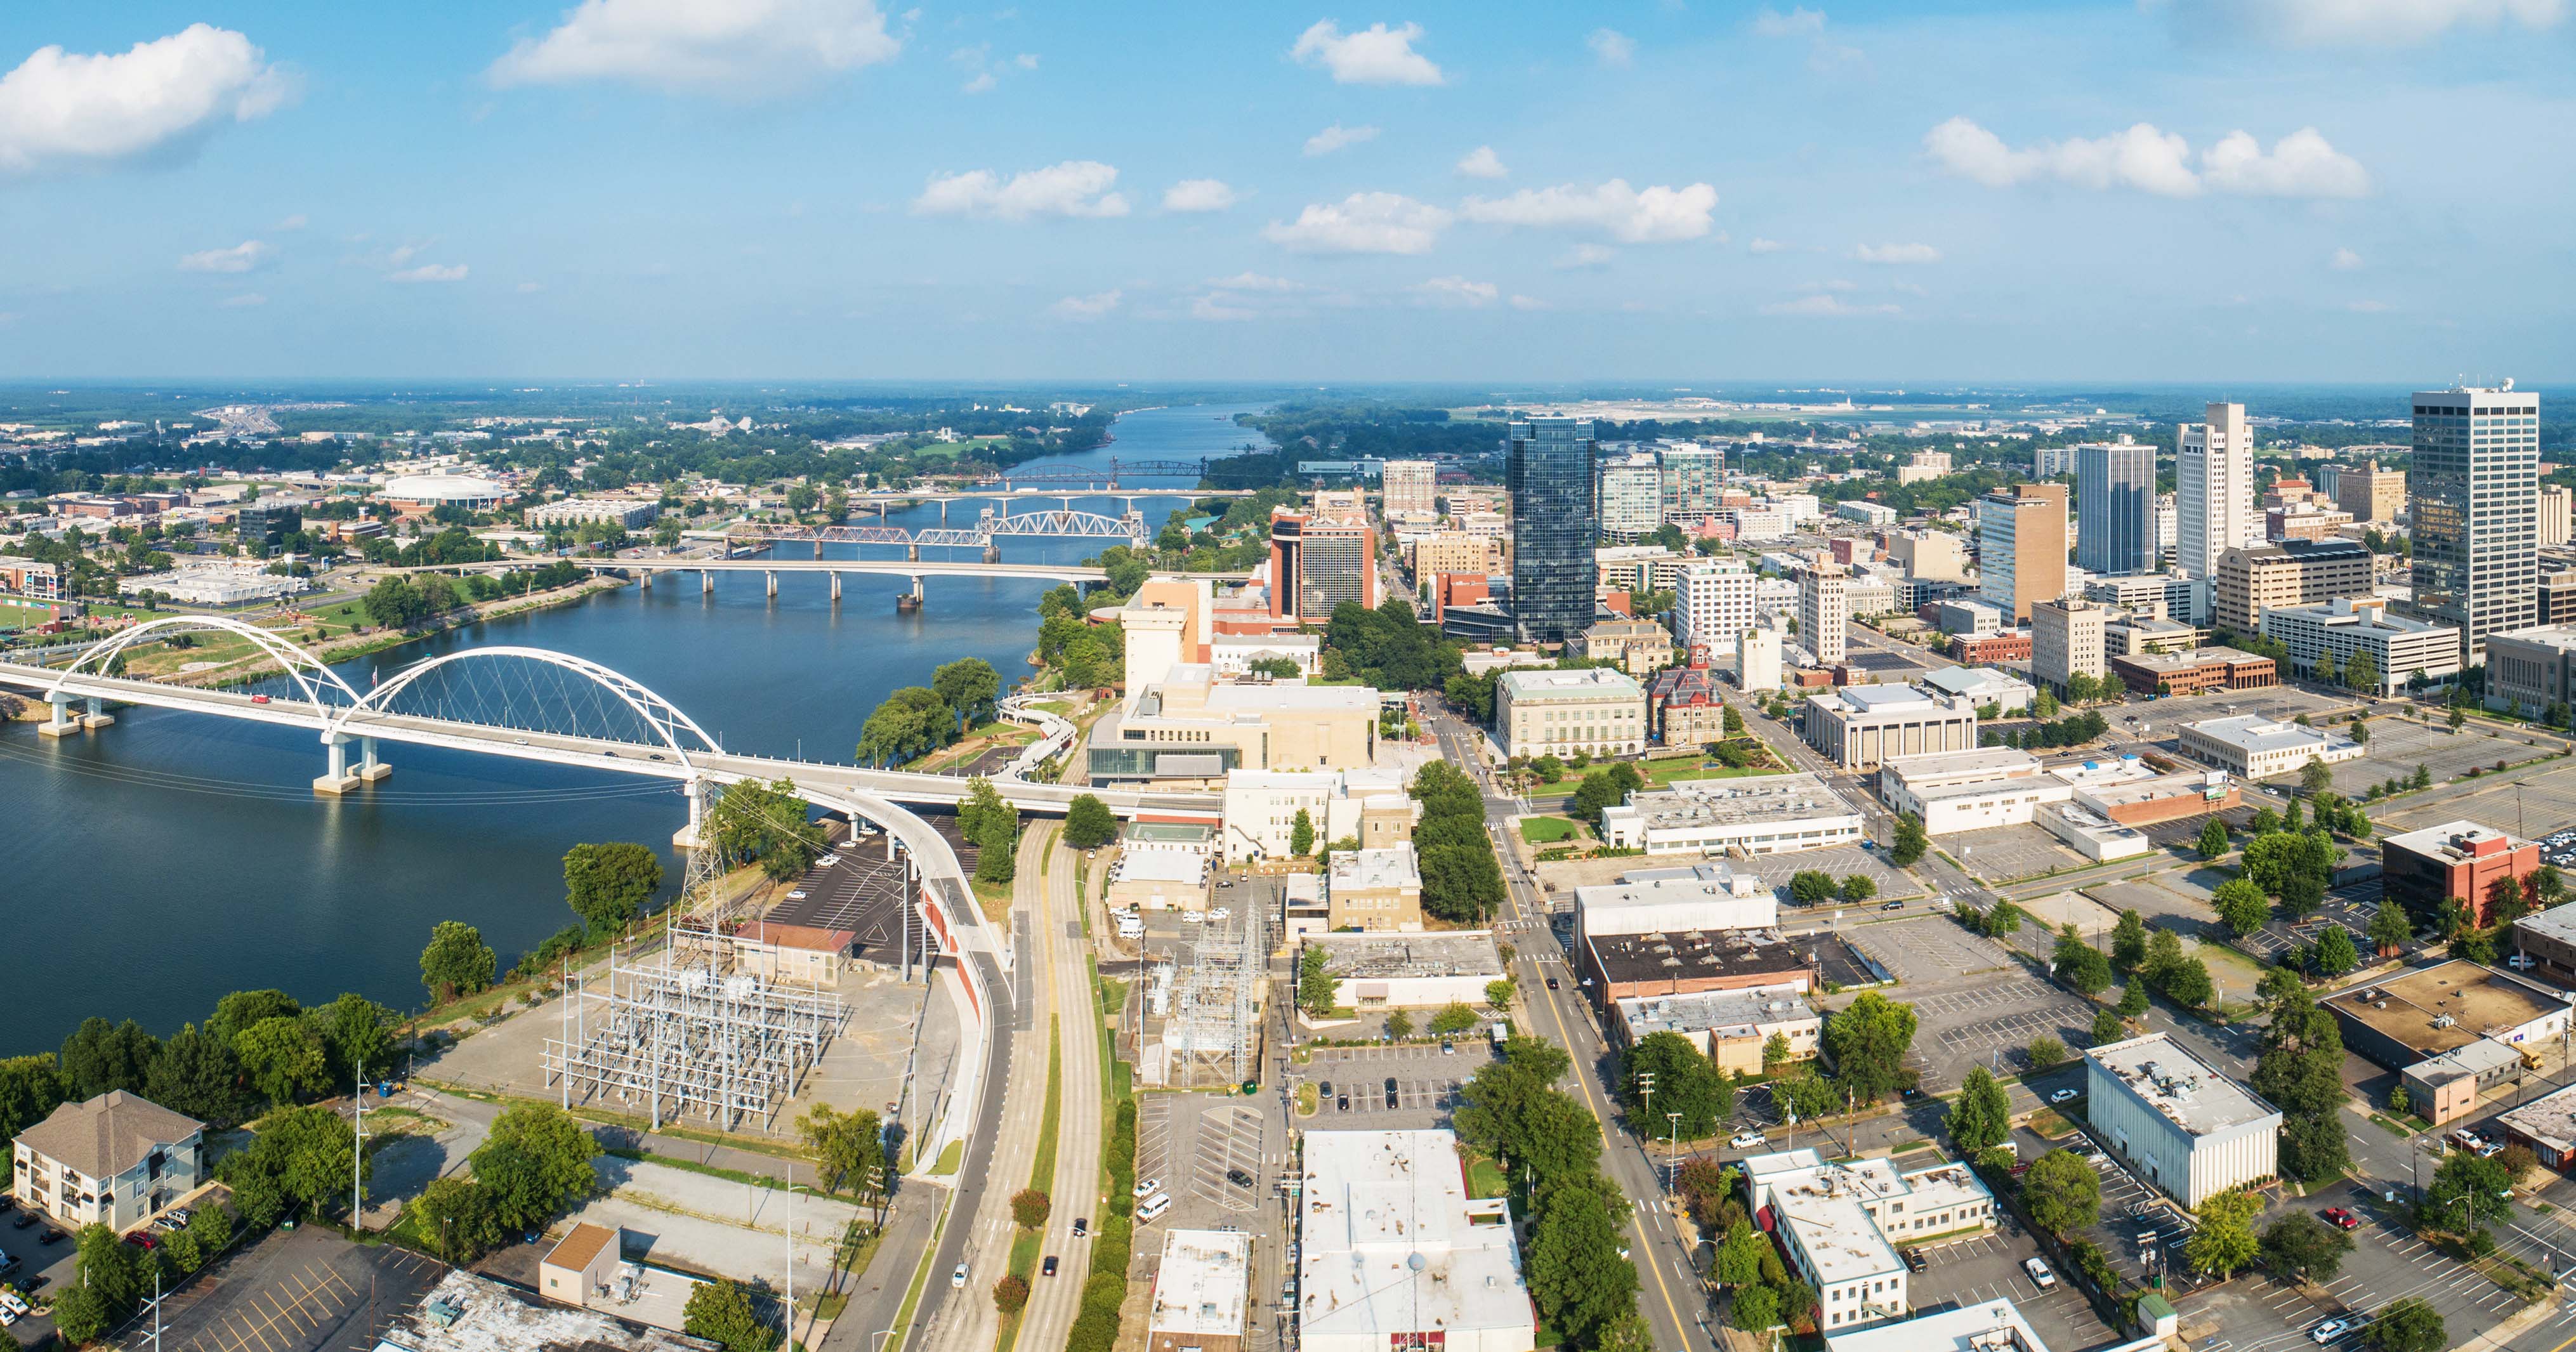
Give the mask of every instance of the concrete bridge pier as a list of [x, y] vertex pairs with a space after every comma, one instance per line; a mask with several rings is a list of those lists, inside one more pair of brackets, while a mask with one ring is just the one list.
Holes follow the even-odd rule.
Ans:
[[999, 564], [1002, 560], [998, 544], [989, 540], [982, 552], [982, 562], [989, 564]]
[[700, 572], [702, 587], [702, 595], [712, 595], [715, 589], [713, 570], [703, 568]]
[[836, 604], [842, 599], [843, 581], [843, 574], [836, 570], [828, 573], [830, 594], [830, 600]]
[[[374, 739], [369, 737], [352, 738], [349, 734], [334, 732], [326, 735], [325, 741], [328, 757], [327, 773], [313, 781], [314, 792], [337, 796], [388, 776], [391, 768], [377, 760]], [[361, 743], [361, 764], [355, 771], [349, 765], [348, 748], [352, 740]]]
[[65, 737], [83, 729], [84, 723], [82, 719], [70, 716], [68, 711], [73, 697], [64, 693], [55, 692], [47, 694], [52, 716], [44, 723], [39, 725], [38, 731], [41, 736], [52, 738]]
[[918, 613], [924, 606], [924, 586], [922, 577], [916, 574], [913, 578], [910, 593], [897, 594], [896, 608], [899, 613]]
[[911, 562], [920, 562], [920, 546], [916, 543], [907, 544], [906, 561]]
[[774, 599], [778, 594], [777, 572], [768, 570], [765, 574], [766, 582], [766, 593], [768, 597]]
[[93, 696], [85, 699], [86, 714], [79, 721], [83, 729], [95, 731], [114, 724], [116, 720], [114, 716], [104, 712], [102, 699]]
[[694, 776], [686, 782], [684, 792], [688, 806], [688, 821], [673, 835], [672, 842], [675, 848], [691, 850], [705, 848], [704, 829], [707, 801], [707, 788], [704, 779]]

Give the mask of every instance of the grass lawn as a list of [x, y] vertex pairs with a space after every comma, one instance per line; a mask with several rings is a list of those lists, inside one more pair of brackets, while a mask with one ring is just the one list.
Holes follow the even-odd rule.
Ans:
[[1585, 830], [1580, 824], [1563, 817], [1526, 817], [1519, 824], [1524, 840], [1536, 846], [1581, 839]]
[[962, 1155], [964, 1146], [962, 1141], [951, 1141], [946, 1146], [930, 1171], [933, 1176], [951, 1176], [955, 1175], [962, 1161]]
[[[1734, 768], [1694, 760], [1669, 762], [1665, 765], [1642, 767], [1650, 787], [1668, 785], [1677, 781], [1744, 777], [1782, 773], [1776, 769], [1761, 767]], [[1580, 788], [1582, 777], [1591, 771], [1603, 768], [1601, 762], [1585, 770], [1576, 770], [1569, 766], [1565, 778], [1555, 784], [1542, 784], [1533, 788], [1528, 795], [1532, 800], [1570, 796]]]

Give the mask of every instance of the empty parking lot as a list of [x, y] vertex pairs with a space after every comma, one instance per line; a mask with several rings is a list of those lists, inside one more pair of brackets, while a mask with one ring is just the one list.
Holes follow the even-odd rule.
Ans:
[[276, 1232], [211, 1269], [162, 1304], [163, 1345], [177, 1352], [367, 1352], [394, 1318], [438, 1282], [447, 1269], [433, 1260], [392, 1247], [360, 1247], [315, 1228]]
[[2036, 824], [2022, 824], [1942, 835], [1936, 843], [1967, 872], [1990, 883], [2036, 876], [2060, 868], [2082, 865], [2088, 861]]
[[2348, 797], [2361, 797], [2373, 786], [2389, 780], [2406, 780], [2420, 764], [2437, 785], [2458, 778], [2473, 767], [2491, 771], [2499, 760], [2510, 766], [2555, 753], [2556, 743], [2541, 737], [2542, 746], [2529, 745], [2532, 734], [2501, 735], [2475, 723], [2454, 734], [2441, 722], [2429, 725], [2397, 718], [2371, 720], [2367, 756], [2332, 766], [2334, 790]]

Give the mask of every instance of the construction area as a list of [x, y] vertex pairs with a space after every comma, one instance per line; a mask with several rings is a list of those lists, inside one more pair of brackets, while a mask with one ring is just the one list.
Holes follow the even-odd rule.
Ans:
[[1180, 1089], [1224, 1087], [1255, 1079], [1259, 1063], [1262, 1003], [1268, 984], [1269, 943], [1262, 909], [1220, 887], [1215, 905], [1205, 912], [1165, 913], [1147, 942], [1147, 962], [1139, 988], [1142, 1018], [1135, 1021], [1135, 1055], [1142, 1084]]

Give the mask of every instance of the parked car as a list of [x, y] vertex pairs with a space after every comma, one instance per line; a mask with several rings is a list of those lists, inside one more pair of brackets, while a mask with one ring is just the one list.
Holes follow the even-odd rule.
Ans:
[[13, 1229], [25, 1229], [37, 1223], [37, 1216], [30, 1211], [17, 1216], [10, 1224]]
[[1172, 1199], [1168, 1194], [1158, 1192], [1141, 1206], [1135, 1215], [1138, 1223], [1149, 1223], [1168, 1211], [1172, 1204]]
[[1451, 1055], [1455, 1054], [1455, 1047], [1453, 1041], [1444, 1038], [1440, 1044], [1442, 1055]]
[[1400, 1106], [1398, 1083], [1395, 1077], [1389, 1076], [1384, 1081], [1384, 1091], [1386, 1099], [1386, 1106], [1390, 1109], [1394, 1109]]
[[2080, 1096], [2080, 1091], [2070, 1087], [2057, 1090], [2049, 1094], [2049, 1100], [2052, 1104], [2068, 1102]]
[[2053, 1273], [2045, 1261], [2037, 1257], [2025, 1259], [2022, 1265], [2027, 1275], [2037, 1288], [2043, 1291], [2053, 1290], [2057, 1283]]
[[123, 1243], [146, 1250], [157, 1249], [159, 1242], [155, 1236], [148, 1232], [134, 1232], [123, 1235]]
[[1227, 1181], [1239, 1187], [1250, 1188], [1255, 1185], [1254, 1176], [1246, 1170], [1240, 1167], [1228, 1168], [1226, 1175]]
[[1337, 1097], [1335, 1109], [1339, 1112], [1348, 1112], [1350, 1107], [1350, 1098], [1346, 1092]]
[[48, 1246], [61, 1242], [66, 1236], [66, 1232], [50, 1227], [46, 1227], [38, 1240], [39, 1247]]
[[2359, 1219], [2350, 1209], [2338, 1206], [2325, 1209], [2322, 1214], [2325, 1220], [2341, 1229], [2348, 1230], [2355, 1229], [2361, 1223]]
[[1902, 900], [1892, 900], [1883, 904], [1880, 909], [1884, 911], [1897, 911], [1905, 909], [1907, 903]]
[[1147, 1197], [1160, 1190], [1162, 1186], [1159, 1178], [1150, 1178], [1140, 1181], [1134, 1186], [1133, 1195], [1138, 1198]]
[[2310, 1329], [2309, 1336], [2311, 1341], [2321, 1346], [2330, 1345], [2350, 1330], [2351, 1326], [2347, 1320], [2340, 1318], [2331, 1318]]
[[1909, 1272], [1921, 1273], [1928, 1268], [1928, 1262], [1918, 1250], [1906, 1249], [1900, 1254]]
[[1763, 1133], [1752, 1131], [1738, 1132], [1728, 1140], [1729, 1148], [1744, 1149], [1756, 1149], [1767, 1145], [1767, 1138]]

